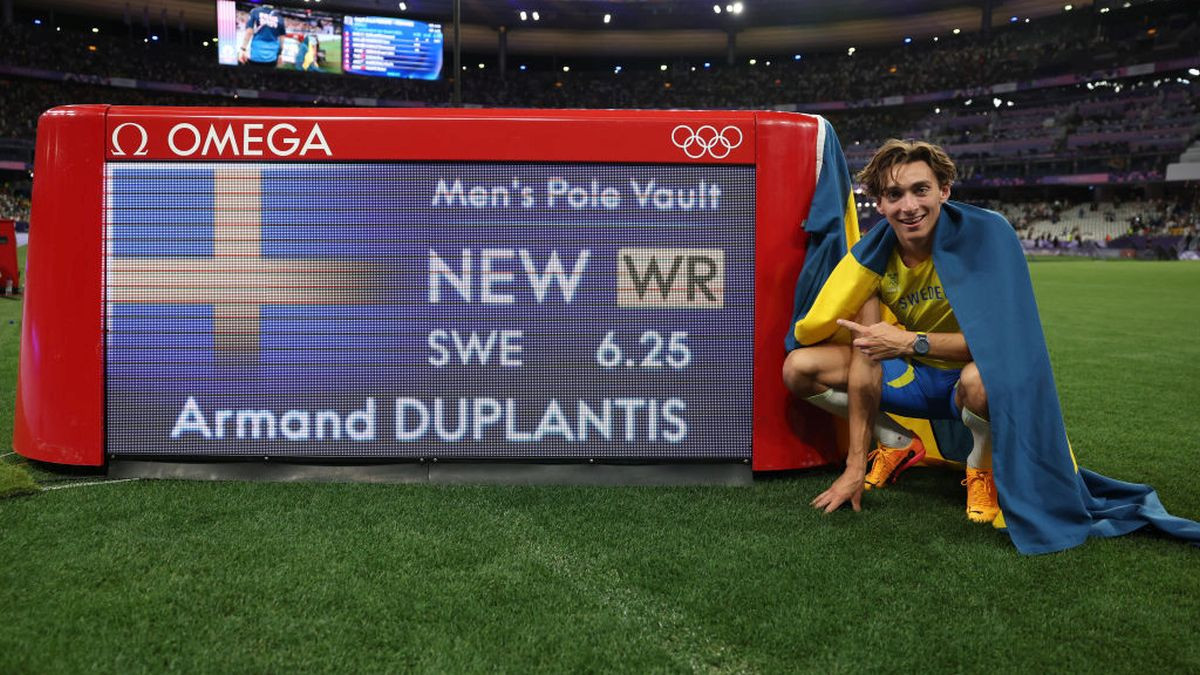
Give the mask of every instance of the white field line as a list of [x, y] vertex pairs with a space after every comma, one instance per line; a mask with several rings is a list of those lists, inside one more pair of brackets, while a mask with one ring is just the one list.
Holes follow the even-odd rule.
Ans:
[[71, 483], [42, 487], [43, 492], [44, 491], [93, 486], [127, 482], [139, 480], [138, 478], [128, 478], [126, 479], [120, 479], [97, 481], [78, 483]]
[[11, 451], [3, 454], [0, 454], [0, 459], [2, 459], [12, 455], [16, 455], [15, 451]]

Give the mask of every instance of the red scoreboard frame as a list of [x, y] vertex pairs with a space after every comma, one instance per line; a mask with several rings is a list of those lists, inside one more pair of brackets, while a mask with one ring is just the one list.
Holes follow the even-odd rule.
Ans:
[[79, 105], [52, 109], [39, 122], [31, 222], [37, 223], [29, 250], [21, 350], [17, 388], [14, 449], [34, 460], [71, 465], [102, 466], [105, 462], [104, 174], [107, 161], [479, 161], [753, 165], [756, 179], [753, 361], [752, 468], [757, 471], [804, 468], [830, 463], [837, 455], [834, 427], [823, 413], [790, 403], [780, 376], [792, 311], [794, 285], [804, 261], [807, 236], [803, 229], [817, 180], [821, 118], [796, 113], [709, 111], [553, 111], [541, 110], [180, 108]]

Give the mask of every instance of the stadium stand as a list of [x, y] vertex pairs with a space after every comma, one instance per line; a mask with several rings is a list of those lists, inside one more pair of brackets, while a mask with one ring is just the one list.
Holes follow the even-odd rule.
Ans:
[[[838, 129], [853, 169], [862, 165], [874, 147], [890, 135], [922, 138], [943, 144], [962, 166], [959, 195], [1000, 205], [1030, 242], [1077, 241], [1105, 244], [1129, 234], [1196, 228], [1197, 180], [1167, 181], [1168, 166], [1193, 167], [1200, 130], [1200, 60], [1194, 49], [1200, 23], [1192, 1], [1168, 0], [1071, 12], [1014, 23], [986, 34], [969, 31], [898, 46], [746, 58], [733, 63], [683, 59], [632, 59], [615, 65], [612, 59], [510, 56], [502, 72], [495, 54], [467, 54], [460, 75], [464, 101], [474, 106], [635, 108], [769, 108], [826, 114]], [[374, 106], [449, 105], [452, 78], [433, 82], [309, 74], [284, 71], [259, 72], [216, 65], [215, 45], [183, 29], [156, 31], [110, 21], [95, 33], [82, 27], [99, 22], [99, 17], [42, 19], [34, 8], [0, 29], [0, 77], [8, 91], [0, 118], [0, 169], [7, 171], [4, 209], [20, 219], [38, 114], [58, 104], [85, 102], [182, 105], [343, 105]], [[863, 219], [873, 220], [871, 204], [861, 202]]]
[[[579, 59], [567, 73], [561, 69], [569, 59], [532, 59], [526, 69], [469, 68], [463, 73], [464, 99], [471, 104], [526, 107], [615, 107], [768, 108], [791, 104], [807, 110], [824, 101], [847, 105], [889, 97], [980, 89], [995, 84], [1069, 74], [1082, 74], [1194, 56], [1186, 39], [1200, 30], [1185, 1], [1139, 5], [1135, 22], [1128, 15], [1133, 9], [1102, 15], [1080, 13], [1044, 18], [984, 36], [965, 33], [934, 43], [897, 48], [803, 55], [780, 55], [731, 64], [683, 60], [630, 62], [617, 73], [611, 60]], [[450, 83], [360, 78], [313, 78], [306, 74], [282, 71], [263, 73], [217, 66], [214, 46], [186, 45], [139, 38], [120, 27], [96, 34], [22, 23], [5, 28], [0, 46], [0, 64], [58, 71], [82, 79], [92, 76], [184, 84], [196, 91], [232, 96], [237, 89], [279, 91], [328, 100], [360, 101], [374, 98], [413, 104], [443, 105], [450, 99]], [[1131, 40], [1126, 32], [1131, 24], [1156, 26], [1153, 40]], [[466, 55], [464, 63], [495, 63], [495, 55]], [[46, 53], [56, 54], [53, 70], [43, 61]], [[1157, 7], [1150, 16], [1144, 8]]]
[[[20, 188], [10, 184], [0, 185], [0, 217], [17, 221], [18, 225], [23, 224], [27, 226], [29, 220], [30, 202], [27, 192], [29, 188], [25, 188], [25, 195], [19, 192]], [[19, 231], [25, 229], [25, 227], [18, 227]]]

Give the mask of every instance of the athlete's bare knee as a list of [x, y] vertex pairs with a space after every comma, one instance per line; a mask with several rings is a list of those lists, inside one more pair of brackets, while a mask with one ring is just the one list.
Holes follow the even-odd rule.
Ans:
[[789, 390], [797, 396], [806, 397], [820, 393], [828, 388], [844, 389], [846, 385], [849, 357], [849, 348], [841, 345], [824, 344], [792, 350], [788, 355], [783, 366], [783, 379]]
[[801, 348], [790, 352], [784, 362], [782, 374], [785, 385], [795, 395], [805, 397], [817, 394], [824, 389], [818, 383], [816, 377], [818, 370], [816, 361], [809, 350]]
[[970, 362], [962, 369], [957, 389], [958, 404], [960, 408], [965, 407], [981, 417], [987, 418], [988, 412], [987, 393], [981, 376], [975, 362]]

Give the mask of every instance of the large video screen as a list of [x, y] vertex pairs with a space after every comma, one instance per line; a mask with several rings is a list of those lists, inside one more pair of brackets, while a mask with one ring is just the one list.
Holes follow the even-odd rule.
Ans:
[[318, 10], [230, 0], [217, 0], [218, 36], [218, 59], [221, 64], [254, 68], [279, 69], [435, 80], [439, 77], [442, 65], [443, 38], [440, 25], [391, 17], [365, 16], [347, 16]]
[[427, 162], [275, 164], [143, 162], [106, 165], [106, 447], [112, 455], [343, 458], [709, 459], [726, 461], [750, 458], [755, 217], [755, 167], [730, 165]]

